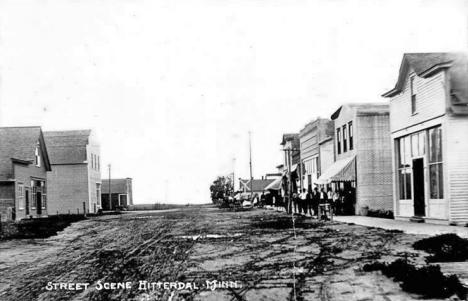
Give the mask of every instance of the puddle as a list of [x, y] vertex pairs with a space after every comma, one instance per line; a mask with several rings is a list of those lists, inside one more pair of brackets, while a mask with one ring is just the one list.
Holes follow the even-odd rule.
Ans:
[[214, 238], [212, 239], [227, 238], [232, 238], [239, 237], [243, 235], [242, 233], [234, 233], [236, 234], [222, 235], [215, 234], [197, 235], [190, 235], [178, 236], [178, 238], [187, 239], [191, 239], [195, 240], [200, 239], [207, 239]]

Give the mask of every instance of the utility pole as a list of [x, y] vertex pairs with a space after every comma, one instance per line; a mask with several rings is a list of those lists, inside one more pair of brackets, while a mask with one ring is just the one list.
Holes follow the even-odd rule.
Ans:
[[111, 164], [108, 165], [109, 175], [109, 208], [111, 211], [112, 207], [111, 191]]
[[[249, 130], [249, 145], [250, 161], [250, 178], [251, 194], [251, 198], [252, 200], [253, 190], [253, 184], [252, 167], [252, 160], [251, 143], [251, 134]], [[252, 202], [253, 204], [253, 199]]]

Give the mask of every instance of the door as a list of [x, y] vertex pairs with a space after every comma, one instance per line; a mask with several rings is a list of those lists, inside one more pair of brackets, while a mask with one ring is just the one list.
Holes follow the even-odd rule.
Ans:
[[413, 195], [414, 203], [414, 216], [425, 216], [425, 198], [424, 175], [424, 158], [413, 159], [413, 177], [414, 197]]
[[39, 190], [36, 194], [36, 201], [37, 205], [36, 205], [37, 207], [36, 211], [38, 215], [42, 214], [42, 194]]
[[27, 217], [30, 213], [30, 205], [29, 196], [30, 196], [29, 192], [29, 188], [25, 188], [25, 213]]

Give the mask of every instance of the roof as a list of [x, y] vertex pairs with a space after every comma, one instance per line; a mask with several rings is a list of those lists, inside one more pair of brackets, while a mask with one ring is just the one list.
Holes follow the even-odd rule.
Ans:
[[13, 169], [12, 160], [26, 164], [34, 162], [35, 158], [35, 152], [38, 141], [39, 141], [41, 149], [43, 153], [42, 157], [46, 170], [51, 171], [47, 149], [43, 137], [41, 127], [37, 126], [35, 127], [4, 127], [0, 128], [0, 179], [10, 179], [13, 175]]
[[[114, 194], [126, 194], [128, 193], [127, 188], [127, 180], [131, 180], [130, 178], [127, 178], [123, 179], [111, 179], [111, 193]], [[109, 179], [102, 179], [101, 190], [101, 194], [108, 194], [109, 192]], [[130, 184], [131, 186], [131, 181]]]
[[468, 114], [468, 57], [466, 53], [460, 52], [453, 52], [449, 53], [408, 53], [404, 54], [400, 67], [398, 79], [394, 89], [382, 95], [385, 97], [391, 97], [400, 93], [404, 87], [407, 74], [411, 67], [419, 77], [425, 78], [430, 76], [435, 73], [448, 68], [448, 72], [450, 76], [451, 95], [450, 104], [452, 109], [456, 114], [462, 106], [467, 109], [459, 111], [461, 113]]
[[274, 181], [274, 179], [264, 180], [259, 180], [253, 179], [253, 184], [250, 183], [250, 180], [246, 179], [245, 180], [241, 179], [240, 178], [240, 182], [242, 186], [243, 187], [247, 186], [247, 190], [250, 191], [250, 189], [253, 185], [253, 191], [263, 191], [268, 185]]
[[346, 106], [355, 111], [357, 115], [368, 115], [385, 114], [389, 114], [390, 110], [389, 109], [389, 104], [387, 103], [351, 103], [343, 105], [340, 108], [331, 115], [331, 119], [334, 120], [338, 118], [343, 107]]
[[75, 131], [50, 131], [44, 132], [45, 139], [48, 147], [51, 164], [75, 164], [84, 163], [87, 159], [86, 147], [89, 143], [89, 137], [91, 134], [91, 130], [79, 130]]
[[287, 141], [293, 141], [292, 144], [293, 148], [299, 148], [300, 144], [299, 141], [299, 134], [283, 134], [282, 143], [281, 141], [280, 145], [285, 145]]

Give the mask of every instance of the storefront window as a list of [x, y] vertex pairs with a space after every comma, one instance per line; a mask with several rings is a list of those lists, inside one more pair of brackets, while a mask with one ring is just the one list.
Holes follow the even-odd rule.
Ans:
[[411, 154], [411, 148], [410, 137], [408, 136], [397, 140], [399, 155], [398, 154], [399, 160], [399, 196], [401, 200], [411, 199], [411, 170], [410, 166]]
[[442, 149], [442, 134], [441, 127], [437, 127], [429, 130], [429, 160], [430, 182], [430, 195], [431, 199], [444, 199], [443, 174]]

